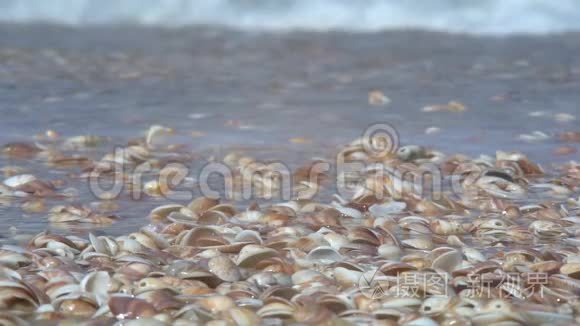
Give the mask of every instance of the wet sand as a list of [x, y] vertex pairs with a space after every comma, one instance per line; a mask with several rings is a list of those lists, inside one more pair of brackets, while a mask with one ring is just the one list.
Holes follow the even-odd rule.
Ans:
[[[2, 25], [0, 31], [0, 143], [31, 140], [34, 135], [49, 129], [56, 130], [64, 137], [87, 134], [112, 137], [112, 143], [89, 154], [97, 158], [113, 146], [140, 136], [152, 124], [166, 125], [177, 130], [176, 142], [181, 143], [198, 158], [192, 165], [203, 163], [210, 156], [226, 152], [233, 148], [246, 147], [257, 156], [278, 159], [291, 165], [316, 156], [329, 156], [338, 146], [360, 136], [370, 124], [387, 122], [397, 129], [402, 144], [421, 144], [448, 153], [482, 154], [493, 155], [496, 150], [519, 150], [549, 169], [553, 164], [579, 158], [579, 153], [557, 156], [552, 152], [562, 144], [556, 136], [561, 131], [578, 131], [578, 121], [556, 121], [554, 114], [578, 115], [580, 76], [580, 34], [546, 36], [474, 37], [415, 31], [398, 31], [370, 34], [300, 32], [283, 34], [245, 32], [199, 27], [174, 30], [120, 27], [75, 29], [49, 26], [25, 26]], [[0, 205], [2, 237], [9, 238], [12, 232], [23, 234], [35, 233], [48, 227], [45, 214], [24, 214], [14, 204]], [[138, 206], [129, 200], [121, 201], [121, 222], [97, 231], [120, 235], [148, 223], [147, 212], [164, 201], [146, 197]], [[67, 171], [53, 171], [40, 163], [8, 159], [0, 155], [0, 166], [22, 165], [41, 177], [57, 178]], [[459, 101], [468, 108], [463, 112], [421, 112], [424, 106]], [[386, 106], [370, 106], [367, 101], [368, 91], [380, 89], [392, 102]], [[554, 137], [541, 142], [530, 143], [519, 140], [518, 135], [531, 133], [537, 130]], [[80, 203], [93, 200], [82, 184], [68, 184], [81, 189]], [[441, 132], [428, 135], [423, 131], [430, 127], [439, 127]], [[305, 138], [305, 143], [294, 144], [288, 140], [297, 137]]]

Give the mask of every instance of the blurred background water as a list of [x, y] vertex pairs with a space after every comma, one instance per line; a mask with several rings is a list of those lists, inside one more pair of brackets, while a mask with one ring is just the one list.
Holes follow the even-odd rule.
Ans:
[[178, 26], [194, 24], [205, 24], [256, 29], [291, 29], [322, 30], [335, 29], [357, 31], [372, 31], [397, 28], [422, 28], [480, 34], [541, 33], [566, 31], [580, 29], [580, 0], [441, 0], [418, 1], [404, 0], [373, 0], [361, 1], [339, 0], [133, 0], [2, 0], [0, 4], [0, 22], [53, 22], [79, 25], [121, 23], [133, 23], [164, 26]]

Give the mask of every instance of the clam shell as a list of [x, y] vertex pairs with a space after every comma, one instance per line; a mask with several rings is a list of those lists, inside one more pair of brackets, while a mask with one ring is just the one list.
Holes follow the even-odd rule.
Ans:
[[363, 273], [358, 271], [347, 269], [343, 267], [338, 267], [334, 269], [334, 277], [337, 282], [344, 288], [350, 288], [357, 285]]
[[458, 250], [452, 249], [440, 255], [433, 260], [432, 264], [432, 268], [436, 269], [440, 269], [449, 273], [450, 273], [462, 264], [462, 254]]
[[96, 299], [98, 305], [102, 305], [107, 300], [108, 296], [108, 290], [111, 286], [111, 279], [108, 273], [104, 271], [95, 271], [86, 275], [82, 280], [80, 284], [80, 289], [84, 292], [90, 293], [94, 295]]
[[429, 316], [439, 315], [444, 312], [451, 302], [451, 298], [448, 296], [434, 295], [424, 300], [419, 310], [423, 314]]
[[251, 244], [244, 246], [238, 256], [237, 263], [238, 267], [251, 267], [256, 266], [257, 263], [261, 261], [270, 258], [275, 257], [279, 254], [276, 250], [258, 245]]
[[560, 268], [560, 272], [563, 274], [575, 279], [580, 279], [580, 263], [569, 263], [562, 265]]
[[156, 125], [152, 125], [147, 132], [146, 137], [146, 144], [151, 147], [153, 147], [158, 144], [162, 141], [162, 137], [172, 133], [174, 131], [170, 128], [164, 127], [165, 126]]
[[263, 318], [273, 318], [286, 319], [291, 318], [294, 312], [295, 308], [291, 306], [284, 303], [274, 302], [266, 305], [257, 311], [257, 315]]
[[331, 264], [338, 261], [341, 261], [343, 258], [341, 254], [331, 247], [327, 246], [321, 246], [316, 248], [312, 249], [306, 257], [307, 261], [328, 265], [326, 264]]
[[414, 238], [402, 240], [401, 243], [404, 247], [415, 249], [424, 250], [429, 250], [433, 248], [434, 246], [433, 242], [430, 238], [422, 237], [420, 238]]
[[406, 202], [398, 202], [394, 201], [389, 203], [379, 204], [375, 204], [369, 207], [369, 212], [375, 217], [386, 217], [395, 214], [399, 213], [406, 209]]
[[171, 213], [180, 211], [183, 207], [182, 205], [174, 204], [167, 204], [169, 205], [165, 205], [159, 206], [150, 211], [150, 217], [156, 220], [162, 220], [166, 218]]
[[20, 175], [16, 175], [8, 178], [3, 181], [3, 184], [11, 188], [18, 188], [36, 180], [38, 180], [34, 175], [26, 174], [22, 174]]
[[153, 306], [145, 300], [136, 298], [129, 296], [119, 295], [115, 295], [110, 297], [108, 304], [110, 310], [114, 317], [118, 319], [133, 319], [142, 318], [153, 317], [157, 312]]
[[233, 282], [240, 280], [241, 276], [238, 266], [225, 255], [221, 255], [216, 257], [211, 258], [208, 263], [209, 271], [211, 272], [224, 281]]
[[357, 209], [340, 205], [342, 204], [333, 203], [333, 207], [343, 215], [341, 216], [354, 218], [356, 219], [360, 219], [364, 217], [363, 213]]
[[202, 197], [198, 197], [188, 204], [187, 207], [196, 214], [200, 215], [214, 207], [218, 205], [220, 201], [220, 200], [216, 198]]
[[399, 259], [401, 255], [401, 250], [398, 246], [389, 244], [384, 244], [380, 246], [379, 246], [377, 250], [379, 256], [386, 259], [391, 260], [395, 260], [395, 261], [399, 260]]

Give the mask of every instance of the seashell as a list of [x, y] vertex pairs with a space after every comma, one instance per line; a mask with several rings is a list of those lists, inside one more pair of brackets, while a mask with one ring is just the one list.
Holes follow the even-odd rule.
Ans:
[[71, 316], [88, 318], [92, 316], [97, 311], [97, 307], [96, 303], [92, 300], [84, 296], [76, 295], [69, 295], [69, 296], [57, 299], [52, 303], [58, 311], [66, 315]]
[[336, 210], [340, 212], [342, 217], [349, 217], [357, 219], [360, 219], [364, 217], [364, 216], [361, 211], [357, 209], [341, 205], [342, 204], [333, 203], [333, 206]]
[[8, 178], [3, 181], [3, 184], [8, 187], [13, 188], [19, 188], [26, 185], [27, 184], [32, 182], [38, 180], [34, 175], [26, 174], [22, 174], [20, 175], [16, 175]]
[[254, 210], [248, 210], [236, 215], [236, 216], [239, 220], [250, 223], [258, 222], [264, 215], [265, 214], [260, 211]]
[[565, 275], [566, 275], [574, 279], [580, 279], [580, 263], [569, 263], [562, 265], [560, 268], [560, 272]]
[[276, 257], [279, 254], [276, 250], [258, 245], [249, 244], [243, 247], [238, 257], [237, 262], [238, 267], [249, 267], [256, 266], [257, 263], [268, 258]]
[[310, 283], [327, 281], [328, 279], [325, 275], [317, 271], [307, 269], [303, 269], [296, 272], [292, 274], [292, 280], [293, 284], [297, 285], [301, 285]]
[[393, 201], [388, 203], [380, 204], [375, 204], [369, 207], [369, 212], [375, 217], [384, 217], [399, 213], [406, 209], [406, 202], [399, 202]]
[[423, 237], [419, 238], [414, 238], [402, 240], [401, 243], [403, 246], [408, 248], [422, 250], [428, 250], [433, 249], [434, 245], [431, 239], [426, 237]]
[[20, 250], [14, 251], [10, 249], [13, 249], [9, 246], [5, 245], [0, 249], [0, 265], [10, 268], [17, 268], [29, 265], [32, 261], [28, 256], [25, 251]]
[[379, 246], [377, 250], [379, 256], [386, 259], [396, 261], [400, 259], [401, 254], [401, 250], [398, 246], [389, 244], [384, 244], [380, 246]]
[[530, 142], [538, 142], [546, 140], [550, 138], [550, 136], [543, 132], [539, 131], [535, 131], [530, 134], [519, 134], [518, 139], [523, 141]]
[[180, 309], [184, 304], [183, 302], [177, 299], [174, 291], [170, 289], [164, 288], [166, 289], [160, 288], [161, 289], [151, 290], [139, 293], [136, 298], [145, 300], [153, 306], [156, 311], [160, 311], [175, 310]]
[[95, 271], [86, 275], [82, 280], [80, 284], [80, 287], [83, 292], [90, 293], [94, 295], [96, 299], [96, 303], [101, 306], [107, 300], [108, 296], [108, 290], [111, 286], [111, 279], [108, 273], [104, 271]]
[[478, 263], [486, 261], [486, 257], [478, 250], [473, 248], [468, 247], [464, 247], [462, 250], [467, 260], [471, 263]]
[[462, 254], [458, 251], [453, 249], [441, 254], [433, 260], [431, 267], [435, 269], [440, 269], [449, 273], [450, 273], [454, 270], [461, 264], [462, 260]]
[[200, 215], [218, 205], [220, 201], [218, 198], [200, 197], [198, 197], [188, 204], [187, 207], [188, 208], [193, 212], [198, 215]]
[[420, 317], [418, 318], [417, 318], [408, 322], [403, 323], [402, 325], [407, 326], [437, 326], [440, 324], [435, 321], [434, 320], [427, 317]]
[[334, 277], [337, 282], [344, 288], [350, 288], [358, 284], [359, 281], [363, 274], [362, 272], [352, 270], [341, 267], [334, 268]]
[[202, 225], [217, 225], [222, 224], [229, 218], [226, 214], [219, 211], [215, 211], [209, 210], [200, 215], [198, 219], [198, 223]]
[[180, 211], [183, 207], [182, 205], [172, 204], [167, 204], [169, 205], [165, 205], [159, 206], [155, 208], [150, 212], [150, 216], [153, 220], [157, 221], [161, 221], [166, 219], [170, 213]]
[[21, 283], [10, 281], [0, 281], [0, 309], [25, 312], [34, 312], [39, 305], [39, 302], [33, 293], [26, 286]]
[[291, 318], [296, 308], [292, 306], [285, 303], [277, 302], [272, 302], [259, 309], [257, 312], [257, 315], [262, 318], [268, 318], [287, 319]]
[[401, 160], [407, 162], [426, 157], [426, 151], [424, 147], [415, 145], [408, 145], [402, 147], [397, 150], [397, 157]]
[[123, 321], [122, 325], [125, 326], [163, 326], [168, 324], [156, 318], [160, 318], [156, 314], [155, 318], [143, 318], [132, 320]]
[[382, 308], [394, 308], [399, 309], [409, 307], [419, 307], [422, 303], [422, 301], [416, 298], [406, 297], [393, 297], [387, 299], [383, 301]]
[[451, 220], [435, 219], [430, 223], [430, 227], [433, 233], [441, 235], [459, 235], [466, 234], [469, 227], [461, 222], [456, 220]]
[[405, 263], [392, 262], [388, 262], [384, 264], [379, 268], [379, 271], [385, 275], [390, 276], [397, 276], [402, 273], [405, 272], [413, 271], [417, 270], [417, 268], [409, 264]]
[[260, 318], [257, 313], [249, 309], [235, 307], [224, 312], [225, 316], [224, 316], [226, 320], [230, 321], [236, 325], [241, 326], [251, 326], [260, 324], [261, 322]]
[[224, 281], [233, 282], [240, 280], [241, 276], [240, 272], [237, 265], [232, 262], [226, 255], [221, 255], [216, 257], [211, 258], [208, 263], [209, 271], [211, 272]]
[[208, 227], [198, 227], [193, 229], [186, 231], [177, 238], [180, 238], [179, 243], [182, 246], [187, 246], [202, 247], [216, 245], [222, 245], [227, 243], [214, 228]]
[[506, 322], [513, 322], [521, 324], [525, 324], [525, 320], [522, 315], [514, 311], [513, 307], [506, 301], [498, 299], [494, 299], [487, 303], [476, 315], [472, 317], [472, 322], [476, 325], [485, 325], [493, 323]]
[[312, 249], [306, 257], [308, 261], [317, 263], [325, 265], [331, 264], [338, 261], [341, 261], [343, 258], [341, 254], [331, 247], [327, 246], [321, 246], [316, 248]]
[[443, 313], [448, 309], [451, 302], [451, 297], [447, 296], [438, 295], [434, 295], [425, 299], [421, 305], [419, 311], [423, 314], [429, 316], [435, 316], [439, 315]]
[[150, 238], [153, 242], [153, 248], [156, 249], [164, 249], [170, 246], [169, 241], [166, 239], [160, 234], [149, 229], [145, 227], [140, 229], [140, 233], [141, 233]]
[[147, 132], [146, 139], [146, 143], [149, 147], [153, 147], [161, 142], [161, 137], [174, 133], [173, 129], [165, 127], [158, 125], [152, 125]]
[[259, 233], [253, 230], [244, 230], [238, 233], [237, 233], [235, 237], [234, 238], [234, 242], [240, 242], [249, 243], [262, 244], [262, 240]]
[[121, 320], [124, 319], [133, 319], [142, 318], [153, 317], [157, 312], [151, 304], [146, 301], [142, 299], [135, 298], [130, 296], [118, 295], [114, 295], [109, 298], [108, 304], [110, 311], [114, 317]]
[[233, 205], [229, 204], [217, 204], [211, 208], [211, 211], [216, 211], [220, 212], [224, 214], [228, 217], [232, 217], [236, 215], [237, 214], [237, 210], [236, 209]]
[[476, 183], [477, 186], [488, 194], [495, 197], [499, 198], [508, 199], [523, 199], [526, 195], [526, 190], [521, 186], [515, 183], [507, 181], [503, 178], [488, 176], [483, 176], [478, 179]]
[[376, 106], [384, 106], [388, 105], [391, 101], [387, 96], [385, 96], [383, 92], [379, 90], [373, 90], [368, 93], [368, 101], [369, 105]]
[[339, 250], [349, 244], [349, 243], [348, 239], [344, 236], [333, 232], [330, 232], [323, 235], [323, 237], [324, 241], [334, 249], [338, 251]]

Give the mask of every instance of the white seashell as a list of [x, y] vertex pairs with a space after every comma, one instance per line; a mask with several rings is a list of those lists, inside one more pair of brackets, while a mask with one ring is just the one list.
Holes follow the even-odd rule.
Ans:
[[433, 260], [432, 264], [432, 268], [436, 269], [440, 269], [449, 273], [450, 273], [454, 270], [461, 264], [462, 260], [462, 255], [458, 250], [453, 249], [442, 254]]
[[369, 207], [369, 211], [375, 218], [381, 217], [385, 217], [389, 215], [398, 213], [402, 211], [406, 208], [406, 203], [402, 202], [392, 201], [392, 202], [381, 204], [375, 204]]
[[332, 205], [335, 209], [339, 211], [342, 215], [349, 217], [351, 217], [356, 219], [360, 219], [364, 217], [364, 215], [358, 210], [354, 208], [344, 206], [333, 201]]
[[402, 147], [397, 150], [397, 157], [403, 161], [412, 161], [416, 159], [425, 157], [426, 153], [426, 151], [424, 147], [416, 145], [408, 145]]
[[38, 179], [33, 175], [27, 174], [22, 174], [20, 175], [16, 175], [8, 178], [3, 181], [4, 185], [9, 187], [12, 188], [17, 188], [36, 180]]
[[421, 306], [420, 311], [423, 314], [429, 316], [437, 315], [442, 313], [445, 311], [451, 300], [451, 297], [447, 296], [439, 295], [435, 295], [425, 299]]
[[507, 199], [521, 199], [525, 197], [527, 192], [523, 187], [515, 183], [509, 182], [504, 179], [496, 177], [490, 176], [483, 176], [478, 179], [476, 183], [478, 187], [486, 192], [490, 195], [500, 198]]
[[546, 140], [550, 138], [550, 136], [543, 132], [539, 131], [535, 131], [530, 134], [520, 134], [517, 139], [527, 142], [538, 142]]
[[253, 267], [257, 263], [262, 260], [273, 257], [277, 256], [278, 254], [276, 250], [269, 248], [251, 244], [243, 247], [239, 254], [236, 264], [241, 267]]
[[388, 260], [398, 261], [400, 258], [401, 253], [401, 249], [398, 246], [389, 244], [384, 244], [380, 246], [379, 246], [377, 250], [378, 250], [378, 254], [379, 256]]
[[350, 288], [358, 284], [360, 279], [363, 274], [362, 272], [352, 270], [342, 267], [338, 267], [334, 269], [334, 278], [339, 284], [345, 288]]
[[476, 249], [468, 247], [464, 247], [462, 250], [468, 261], [472, 263], [476, 263], [486, 261], [485, 257], [481, 252]]
[[311, 250], [309, 254], [307, 255], [306, 259], [311, 262], [314, 262], [327, 265], [327, 264], [331, 264], [338, 261], [341, 261], [343, 258], [341, 254], [331, 247], [327, 246], [321, 246]]
[[95, 271], [86, 275], [82, 280], [80, 284], [81, 289], [85, 292], [94, 294], [97, 302], [100, 305], [104, 304], [107, 300], [108, 296], [108, 290], [111, 285], [111, 279], [108, 273], [104, 271]]
[[154, 125], [149, 128], [149, 129], [146, 136], [146, 144], [151, 147], [154, 146], [160, 142], [162, 137], [166, 135], [173, 133], [173, 129], [158, 125]]
[[325, 275], [317, 271], [309, 269], [303, 269], [293, 273], [291, 277], [293, 284], [298, 285], [304, 284], [323, 279], [327, 279]]
[[406, 323], [402, 325], [407, 326], [437, 326], [440, 324], [435, 321], [434, 320], [427, 317], [421, 317]]
[[334, 249], [338, 251], [339, 250], [344, 246], [348, 244], [350, 242], [349, 241], [346, 237], [333, 232], [330, 232], [323, 235], [324, 240]]
[[170, 213], [179, 211], [184, 208], [184, 206], [176, 204], [169, 204], [165, 205], [159, 206], [150, 211], [150, 216], [155, 217], [162, 218], [166, 218]]
[[51, 291], [51, 290], [47, 291], [47, 295], [53, 300], [57, 298], [62, 296], [67, 295], [74, 293], [81, 293], [81, 287], [77, 284], [67, 284], [65, 285], [59, 286], [59, 287]]
[[382, 303], [382, 307], [385, 308], [392, 308], [413, 307], [417, 307], [421, 305], [422, 301], [416, 298], [406, 297], [395, 297], [393, 298], [388, 300]]
[[36, 313], [39, 314], [51, 312], [54, 312], [55, 310], [53, 306], [54, 305], [48, 304], [42, 304], [44, 305], [40, 305], [36, 310]]
[[248, 210], [241, 213], [236, 216], [239, 220], [246, 222], [252, 223], [254, 222], [258, 222], [263, 215], [265, 215], [260, 211], [252, 210]]
[[234, 242], [252, 242], [258, 244], [262, 244], [262, 240], [259, 233], [257, 231], [251, 230], [244, 230], [240, 232], [235, 235], [233, 243]]
[[210, 259], [208, 263], [209, 271], [221, 279], [228, 282], [235, 282], [239, 280], [241, 276], [239, 269], [227, 256], [223, 255], [219, 255]]
[[558, 113], [554, 115], [554, 120], [558, 122], [565, 123], [570, 122], [576, 120], [576, 117], [573, 115], [566, 113]]
[[534, 117], [539, 117], [546, 116], [548, 113], [545, 111], [535, 111], [528, 113], [529, 116]]
[[425, 134], [429, 135], [439, 133], [441, 130], [441, 128], [437, 127], [429, 127], [425, 129]]
[[414, 249], [425, 250], [429, 250], [433, 248], [435, 246], [430, 238], [412, 238], [410, 239], [406, 239], [401, 241], [402, 244], [407, 247]]

